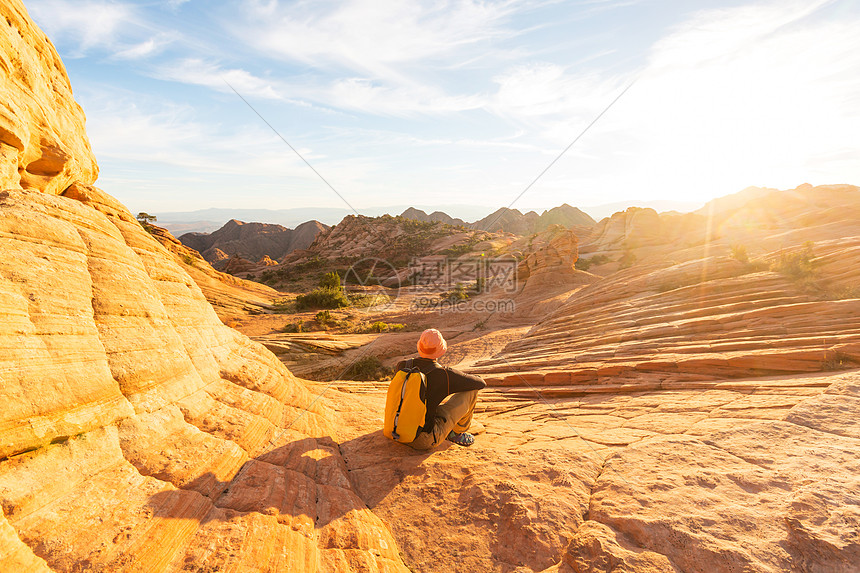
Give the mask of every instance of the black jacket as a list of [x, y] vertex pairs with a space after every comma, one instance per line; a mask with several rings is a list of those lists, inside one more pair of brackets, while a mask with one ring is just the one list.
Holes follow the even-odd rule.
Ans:
[[[474, 390], [480, 390], [486, 387], [486, 383], [478, 376], [470, 375], [452, 368], [439, 366], [436, 360], [418, 357], [414, 359], [414, 366], [418, 367], [426, 376], [428, 387], [426, 406], [427, 406], [426, 424], [420, 431], [432, 432], [438, 405], [450, 394]], [[410, 360], [401, 361], [397, 366], [398, 370], [409, 366]]]

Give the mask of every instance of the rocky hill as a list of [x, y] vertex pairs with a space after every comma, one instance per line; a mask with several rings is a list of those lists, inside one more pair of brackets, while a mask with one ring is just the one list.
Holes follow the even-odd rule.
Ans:
[[403, 211], [400, 216], [404, 218], [425, 222], [441, 222], [449, 225], [467, 227], [468, 223], [458, 218], [454, 218], [441, 211], [434, 211], [428, 215], [425, 211], [411, 207]]
[[318, 272], [322, 269], [344, 271], [354, 265], [376, 260], [385, 263], [376, 266], [382, 280], [397, 275], [404, 279], [409, 265], [413, 260], [435, 255], [458, 257], [495, 252], [508, 246], [515, 240], [515, 236], [467, 229], [436, 221], [423, 221], [386, 215], [379, 217], [370, 217], [350, 215], [328, 230], [319, 234], [317, 238], [307, 249], [294, 251], [281, 259], [279, 268], [270, 271], [285, 279], [296, 273]]
[[461, 226], [476, 230], [482, 230], [492, 232], [503, 232], [521, 235], [530, 235], [544, 230], [553, 225], [560, 225], [567, 228], [578, 227], [592, 227], [597, 223], [586, 213], [565, 203], [561, 206], [546, 210], [540, 216], [532, 210], [524, 214], [517, 209], [501, 208], [482, 219], [471, 223], [467, 223], [460, 219], [455, 219], [444, 213], [437, 211], [428, 216], [424, 211], [413, 208], [408, 209], [402, 213], [401, 217], [425, 222], [437, 221], [456, 226]]
[[252, 261], [258, 261], [264, 257], [278, 259], [295, 250], [307, 248], [321, 231], [326, 231], [329, 227], [317, 221], [309, 221], [298, 226], [294, 229], [289, 229], [280, 225], [260, 223], [245, 223], [234, 219], [227, 222], [223, 227], [211, 233], [187, 233], [180, 236], [179, 240], [187, 246], [199, 252], [209, 263], [214, 264], [233, 256]]

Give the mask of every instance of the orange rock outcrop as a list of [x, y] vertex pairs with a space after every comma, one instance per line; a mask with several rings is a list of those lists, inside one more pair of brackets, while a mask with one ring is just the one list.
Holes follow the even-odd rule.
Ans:
[[0, 131], [3, 149], [0, 200], [0, 350], [0, 571], [404, 571], [391, 533], [355, 494], [335, 440], [331, 413], [265, 348], [222, 324], [187, 269], [117, 201], [91, 185], [97, 173], [84, 130], [83, 118], [57, 54], [17, 0], [1, 3], [2, 24]]
[[3, 3], [0, 25], [0, 139], [0, 189], [35, 189], [51, 194], [60, 194], [72, 183], [92, 184], [97, 179], [98, 169], [84, 129], [85, 118], [82, 109], [75, 101], [61, 60], [45, 35], [30, 19], [22, 3], [18, 0]]

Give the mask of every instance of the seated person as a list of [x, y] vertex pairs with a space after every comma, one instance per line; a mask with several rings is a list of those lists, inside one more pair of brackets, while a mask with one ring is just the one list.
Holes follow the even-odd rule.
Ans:
[[[438, 445], [443, 438], [462, 446], [468, 446], [474, 443], [474, 436], [468, 432], [476, 403], [478, 391], [485, 388], [486, 384], [480, 377], [467, 374], [452, 368], [442, 366], [435, 360], [446, 352], [447, 344], [441, 333], [435, 329], [428, 329], [423, 332], [418, 342], [419, 358], [401, 361], [397, 366], [397, 370], [410, 365], [419, 368], [425, 375], [427, 382], [426, 423], [419, 431], [414, 441], [407, 445], [419, 450], [428, 450]], [[452, 396], [445, 403], [441, 403], [447, 396]]]

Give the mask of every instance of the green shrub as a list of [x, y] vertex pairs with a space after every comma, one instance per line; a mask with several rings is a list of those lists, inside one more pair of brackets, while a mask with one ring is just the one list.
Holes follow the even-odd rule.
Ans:
[[406, 327], [404, 324], [394, 323], [388, 323], [381, 321], [376, 321], [363, 328], [362, 331], [366, 333], [377, 333], [397, 331], [401, 330]]
[[182, 254], [181, 256], [182, 260], [186, 265], [190, 266], [194, 266], [195, 262], [195, 258], [188, 254]]
[[779, 260], [772, 264], [771, 269], [784, 275], [792, 279], [797, 280], [812, 277], [815, 273], [816, 269], [816, 265], [813, 259], [813, 243], [807, 242], [801, 250], [793, 252], [781, 254]]
[[283, 314], [292, 313], [296, 310], [294, 302], [287, 299], [278, 299], [273, 301], [272, 305], [274, 314]]
[[314, 308], [331, 309], [349, 306], [350, 303], [347, 297], [341, 289], [319, 287], [306, 294], [298, 295], [296, 299], [296, 308], [299, 310]]
[[320, 324], [325, 325], [332, 321], [332, 316], [329, 310], [323, 310], [318, 312], [315, 316], [315, 320]]
[[388, 304], [391, 300], [387, 294], [383, 293], [375, 293], [371, 294], [352, 294], [348, 295], [348, 300], [351, 306], [358, 308], [366, 308], [375, 306]]
[[323, 275], [319, 282], [319, 287], [323, 288], [334, 289], [341, 289], [341, 278], [337, 272], [330, 272]]
[[304, 332], [304, 321], [301, 319], [297, 320], [299, 321], [288, 323], [283, 327], [282, 326], [281, 332], [286, 333], [299, 333]]
[[390, 374], [390, 369], [383, 367], [378, 357], [374, 356], [366, 356], [353, 363], [344, 374], [344, 378], [352, 380], [377, 380], [385, 377]]
[[470, 294], [462, 283], [456, 283], [454, 290], [448, 292], [441, 296], [443, 299], [452, 302], [457, 302], [461, 301], [466, 300], [470, 297]]
[[598, 254], [600, 255], [595, 255], [586, 259], [580, 258], [574, 263], [574, 267], [578, 270], [586, 271], [592, 266], [597, 265], [601, 265], [610, 262], [610, 257], [604, 254]]

